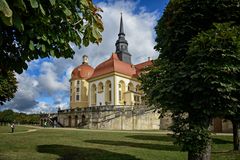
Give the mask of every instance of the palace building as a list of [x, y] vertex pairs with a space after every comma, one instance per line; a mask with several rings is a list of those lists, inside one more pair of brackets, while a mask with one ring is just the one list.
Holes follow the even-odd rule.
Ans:
[[[149, 57], [147, 61], [132, 65], [131, 54], [128, 50], [128, 43], [125, 37], [122, 15], [120, 21], [120, 29], [116, 43], [115, 42], [116, 49], [115, 53], [109, 54], [109, 58], [94, 68], [89, 64], [90, 58], [84, 54], [82, 63], [72, 71], [70, 82], [70, 109], [60, 110], [58, 111], [57, 120], [60, 126], [67, 127], [89, 128], [100, 129], [118, 129], [122, 130], [127, 129], [127, 130], [152, 129], [160, 129], [160, 122], [159, 115], [157, 112], [153, 112], [155, 108], [148, 107], [145, 103], [143, 96], [143, 91], [141, 91], [141, 84], [138, 78], [145, 67], [152, 65], [152, 62]], [[167, 121], [162, 120], [161, 124], [166, 124]]]
[[128, 43], [125, 37], [122, 18], [121, 16], [120, 25], [120, 30], [118, 35], [118, 39], [115, 44], [116, 48], [116, 52], [111, 54], [107, 60], [98, 65], [95, 69], [89, 65], [88, 61], [88, 57], [84, 54], [82, 64], [76, 67], [72, 72], [70, 82], [70, 109], [80, 108], [92, 106], [113, 105], [137, 105], [144, 104], [144, 101], [142, 99], [143, 93], [140, 89], [140, 83], [138, 79], [137, 79], [145, 67], [151, 65], [152, 61], [149, 59], [145, 62], [137, 64], [132, 64], [131, 59], [131, 55], [128, 50]]

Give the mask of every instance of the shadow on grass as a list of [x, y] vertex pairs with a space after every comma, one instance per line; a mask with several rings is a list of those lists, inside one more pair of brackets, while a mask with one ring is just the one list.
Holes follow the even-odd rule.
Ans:
[[174, 145], [169, 145], [155, 144], [141, 143], [137, 143], [126, 141], [117, 141], [101, 140], [87, 140], [84, 142], [90, 143], [106, 145], [122, 146], [131, 147], [139, 148], [150, 149], [157, 150], [174, 151], [180, 151], [180, 148], [178, 146]]
[[226, 152], [222, 151], [218, 152], [219, 151], [213, 151], [212, 154], [215, 155], [228, 156], [234, 156], [232, 155], [236, 156], [240, 156], [240, 151], [235, 151], [232, 150], [228, 151], [224, 151]]
[[147, 140], [158, 141], [173, 142], [174, 140], [171, 136], [167, 136], [166, 134], [166, 136], [158, 135], [134, 135], [130, 136], [125, 136], [128, 138], [132, 138], [138, 140]]
[[213, 143], [216, 144], [232, 144], [233, 142], [229, 140], [225, 140], [218, 138], [212, 138]]
[[37, 146], [37, 151], [41, 153], [46, 153], [58, 155], [60, 156], [59, 160], [110, 160], [114, 159], [115, 160], [140, 160], [133, 156], [125, 154], [116, 153], [100, 149], [88, 148], [84, 148], [72, 146], [52, 144], [53, 145], [41, 145]]

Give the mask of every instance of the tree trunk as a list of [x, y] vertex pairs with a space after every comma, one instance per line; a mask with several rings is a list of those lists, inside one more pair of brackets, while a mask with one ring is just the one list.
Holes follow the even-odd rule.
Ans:
[[[188, 160], [210, 160], [211, 158], [211, 139], [210, 139], [202, 151], [198, 152], [188, 151]], [[203, 116], [201, 118], [201, 114], [194, 114], [190, 113], [189, 116], [190, 121], [189, 125], [191, 129], [191, 125], [198, 125], [200, 127], [204, 128], [208, 130], [210, 130], [210, 126], [212, 119], [206, 116], [207, 117]]]
[[240, 150], [239, 139], [239, 132], [238, 134], [239, 125], [237, 121], [232, 121], [233, 129], [233, 142], [234, 150], [238, 150], [239, 151]]
[[200, 153], [194, 153], [190, 151], [188, 153], [188, 160], [210, 160], [211, 158], [211, 140], [206, 147], [207, 148]]

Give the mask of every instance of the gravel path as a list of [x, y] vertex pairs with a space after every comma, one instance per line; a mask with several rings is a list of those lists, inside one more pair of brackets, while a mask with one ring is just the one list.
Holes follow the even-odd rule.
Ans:
[[[106, 132], [123, 133], [131, 133], [135, 134], [133, 133], [146, 134], [170, 134], [174, 133], [172, 131], [164, 130], [157, 131], [157, 130], [150, 131], [144, 130], [140, 131], [142, 130], [111, 130], [95, 129], [86, 129], [70, 128], [54, 128], [48, 127], [46, 128], [38, 126], [22, 125], [23, 126], [33, 128], [35, 129], [29, 129], [28, 131], [22, 132], [15, 132], [15, 134], [18, 133], [23, 133], [34, 132], [40, 129], [44, 129], [59, 130], [66, 130], [87, 132]], [[232, 136], [232, 133], [212, 133], [212, 135], [217, 135], [228, 136]], [[5, 133], [8, 134], [13, 134], [11, 133]]]

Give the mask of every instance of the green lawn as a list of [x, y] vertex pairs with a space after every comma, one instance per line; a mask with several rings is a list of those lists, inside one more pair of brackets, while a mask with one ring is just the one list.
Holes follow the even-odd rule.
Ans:
[[[6, 125], [8, 126], [0, 126], [0, 134], [3, 133], [11, 133], [12, 131], [10, 125]], [[31, 130], [31, 128], [23, 126], [18, 126], [14, 125], [16, 126], [14, 132], [25, 132], [29, 130], [30, 128]]]
[[[173, 144], [172, 138], [166, 135], [161, 135], [155, 132], [133, 133], [135, 132], [113, 132], [77, 130], [47, 129], [37, 129], [37, 131], [24, 133], [22, 132], [10, 134], [3, 133], [6, 129], [0, 126], [0, 134], [1, 138], [0, 143], [0, 160], [11, 160], [15, 159], [24, 160], [52, 160], [56, 159], [73, 160], [157, 160], [182, 160], [186, 159], [187, 154], [179, 151], [179, 147]], [[236, 152], [231, 152], [232, 146], [232, 136], [214, 136], [214, 142], [212, 156], [213, 160], [240, 160], [240, 153]], [[26, 127], [22, 127], [16, 126], [20, 129], [26, 129]]]

